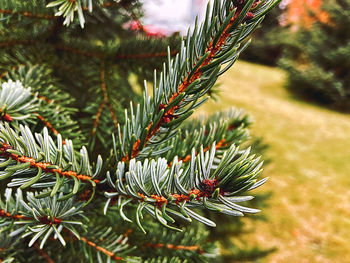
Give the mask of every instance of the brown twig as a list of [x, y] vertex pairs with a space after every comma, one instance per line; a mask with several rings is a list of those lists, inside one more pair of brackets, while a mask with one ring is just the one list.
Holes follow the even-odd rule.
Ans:
[[17, 12], [13, 10], [0, 9], [0, 13], [4, 14], [15, 15], [21, 15], [26, 17], [42, 19], [49, 19], [47, 20], [57, 19], [57, 17], [53, 15], [45, 14], [35, 14], [27, 11]]
[[0, 48], [5, 47], [7, 47], [17, 45], [28, 45], [35, 44], [35, 41], [33, 40], [9, 40], [11, 41], [6, 41], [0, 42]]
[[180, 245], [169, 244], [159, 243], [149, 243], [145, 244], [146, 247], [155, 248], [166, 248], [172, 250], [180, 250], [191, 251], [195, 251], [200, 254], [203, 254], [204, 252], [200, 247], [199, 245], [188, 246]]
[[34, 247], [39, 253], [41, 257], [49, 263], [55, 263], [47, 253], [42, 249], [41, 249], [37, 243], [34, 243]]
[[94, 121], [93, 128], [91, 132], [91, 136], [94, 136], [96, 132], [99, 120], [103, 109], [105, 105], [105, 101], [103, 100], [99, 107], [97, 112], [95, 116], [96, 116], [95, 120]]
[[112, 259], [117, 261], [122, 260], [123, 260], [123, 258], [115, 255], [114, 253], [98, 245], [91, 241], [90, 241], [84, 237], [81, 236], [80, 239], [81, 241], [90, 246], [103, 253], [108, 256]]
[[[174, 200], [175, 198], [175, 203], [178, 204], [186, 201], [186, 202], [190, 201], [193, 197], [198, 200], [202, 197], [209, 197], [213, 194], [217, 187], [218, 183], [217, 179], [206, 179], [201, 182], [203, 186], [203, 190], [195, 189], [190, 190], [188, 194], [187, 195], [183, 194], [179, 195], [180, 194], [169, 194], [169, 196], [173, 197]], [[156, 204], [158, 208], [162, 208], [162, 206], [168, 204], [168, 198], [167, 198], [163, 196], [152, 194], [154, 195], [150, 195], [151, 198], [155, 200], [155, 204]], [[147, 197], [143, 194], [138, 192], [139, 198], [140, 196], [141, 201], [144, 201]], [[220, 194], [224, 194], [222, 190], [220, 190]]]
[[[59, 133], [53, 126], [53, 125], [42, 116], [39, 113], [37, 116], [37, 120], [38, 119], [55, 135], [56, 137]], [[42, 99], [48, 102], [50, 101], [49, 99], [43, 96], [40, 97], [44, 97]], [[63, 140], [62, 143], [63, 144], [65, 145], [65, 140]]]
[[127, 230], [123, 235], [124, 238], [128, 237], [133, 231], [132, 229], [127, 229]]
[[59, 50], [68, 52], [85, 56], [90, 57], [95, 57], [99, 58], [103, 57], [103, 53], [99, 52], [95, 52], [78, 49], [67, 46], [60, 44], [55, 44], [54, 47]]
[[37, 118], [41, 121], [42, 121], [45, 126], [48, 127], [56, 136], [60, 133], [53, 127], [53, 125], [42, 116], [39, 114], [38, 113]]
[[57, 173], [62, 176], [65, 177], [70, 178], [70, 179], [74, 177], [82, 181], [91, 183], [92, 181], [96, 183], [96, 184], [100, 182], [98, 179], [93, 179], [89, 176], [88, 175], [78, 174], [77, 172], [73, 171], [65, 171], [61, 168], [49, 168], [55, 165], [50, 163], [36, 162], [34, 158], [24, 156], [24, 155], [20, 156], [16, 154], [8, 152], [7, 150], [12, 149], [12, 147], [6, 143], [2, 143], [1, 147], [0, 148], [0, 154], [16, 161], [19, 163], [30, 163], [29, 167], [36, 168], [41, 168], [44, 172], [49, 173], [53, 173], [53, 174]]
[[13, 215], [8, 212], [5, 212], [5, 211], [1, 209], [0, 212], [0, 217], [11, 218], [11, 219], [20, 220], [30, 220], [33, 218], [22, 216], [24, 215], [19, 214], [15, 214]]
[[101, 67], [100, 74], [100, 79], [101, 85], [100, 85], [103, 95], [103, 99], [105, 102], [106, 104], [109, 101], [108, 98], [107, 90], [105, 82], [105, 71], [103, 67]]
[[[100, 73], [100, 79], [101, 85], [100, 85], [102, 92], [103, 96], [103, 100], [104, 102], [107, 106], [111, 115], [113, 122], [116, 128], [118, 127], [118, 122], [114, 111], [110, 103], [106, 86], [105, 79], [105, 73], [104, 64], [101, 68]], [[97, 128], [97, 125], [96, 126]]]
[[50, 103], [54, 101], [50, 99], [45, 96], [41, 95], [37, 95], [37, 98], [45, 101], [48, 103]]
[[109, 102], [107, 105], [107, 106], [111, 115], [113, 122], [115, 127], [117, 128], [119, 124], [118, 123], [116, 115], [111, 105], [110, 104]]
[[[229, 144], [227, 144], [225, 139], [222, 139], [216, 144], [215, 149], [217, 150], [223, 147], [225, 147]], [[181, 159], [181, 158], [178, 160], [183, 162], [183, 163], [187, 162], [191, 160], [191, 154], [186, 155], [184, 158]], [[204, 153], [209, 150], [210, 150], [211, 147], [209, 146], [203, 149], [203, 151]], [[171, 163], [168, 165], [170, 166], [173, 164]]]

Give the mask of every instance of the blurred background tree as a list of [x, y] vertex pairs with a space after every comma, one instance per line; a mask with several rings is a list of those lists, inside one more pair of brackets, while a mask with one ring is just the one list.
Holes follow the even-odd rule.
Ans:
[[292, 37], [290, 46], [284, 50], [282, 58], [278, 64], [286, 71], [288, 78], [287, 88], [295, 95], [300, 98], [340, 110], [350, 111], [350, 74], [348, 74], [350, 66], [350, 32], [348, 29], [350, 25], [350, 0], [337, 0], [335, 1], [324, 1], [320, 10], [308, 9], [310, 19], [299, 24], [295, 33]]

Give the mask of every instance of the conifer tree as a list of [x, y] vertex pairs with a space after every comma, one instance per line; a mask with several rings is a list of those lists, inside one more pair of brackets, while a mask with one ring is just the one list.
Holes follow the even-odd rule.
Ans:
[[311, 27], [301, 27], [294, 37], [289, 48], [285, 50], [280, 65], [286, 70], [288, 78], [288, 89], [298, 96], [314, 102], [341, 110], [350, 111], [350, 76], [348, 73], [350, 65], [350, 33], [348, 29], [350, 25], [350, 0], [337, 0], [335, 1], [325, 1], [322, 6], [322, 11], [325, 16], [319, 18], [318, 13], [313, 13], [315, 21]]
[[[182, 39], [177, 35], [166, 38], [147, 38], [140, 23], [136, 33], [125, 26], [128, 22], [135, 21], [142, 12], [138, 1], [67, 0], [45, 1], [0, 0], [0, 67], [1, 73], [0, 110], [0, 259], [4, 262], [107, 262], [117, 261], [138, 262], [210, 262], [220, 257], [220, 251], [213, 242], [208, 242], [205, 226], [216, 227], [215, 223], [203, 212], [210, 211], [228, 216], [240, 216], [260, 211], [240, 204], [252, 199], [248, 192], [262, 185], [267, 180], [258, 178], [263, 168], [261, 160], [240, 144], [247, 139], [248, 117], [241, 111], [234, 109], [205, 118], [188, 120], [194, 111], [207, 100], [217, 79], [229, 69], [249, 43], [247, 37], [262, 21], [266, 13], [278, 3], [274, 0], [258, 1], [214, 0], [212, 6], [208, 5], [205, 21], [198, 24]], [[136, 87], [144, 79], [153, 80], [151, 89], [145, 80], [142, 95]]]

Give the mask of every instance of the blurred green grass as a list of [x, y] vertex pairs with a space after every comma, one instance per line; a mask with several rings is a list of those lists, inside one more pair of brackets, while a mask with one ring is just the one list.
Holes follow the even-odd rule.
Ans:
[[266, 262], [350, 262], [350, 115], [335, 112], [300, 101], [294, 100], [283, 87], [285, 80], [285, 76], [281, 70], [244, 62], [237, 62], [234, 67], [220, 78], [220, 93], [217, 101], [212, 100], [208, 102], [198, 110], [197, 114], [210, 113], [233, 106], [244, 109], [256, 120], [250, 132], [256, 136], [262, 136], [264, 140], [270, 147], [266, 150], [267, 157], [271, 159], [271, 163], [265, 167], [264, 175], [270, 177], [269, 181], [259, 190], [263, 192], [272, 191], [273, 194], [269, 201], [270, 207], [262, 211], [268, 218], [268, 222], [256, 222], [251, 226], [256, 230], [246, 239], [253, 244], [259, 244], [263, 247], [274, 246], [279, 250], [266, 258]]

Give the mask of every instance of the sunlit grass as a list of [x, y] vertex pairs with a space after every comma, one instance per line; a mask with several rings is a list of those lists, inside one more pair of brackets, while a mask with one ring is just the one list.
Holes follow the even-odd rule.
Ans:
[[208, 113], [234, 106], [243, 108], [256, 120], [250, 132], [256, 136], [262, 136], [269, 147], [266, 153], [272, 161], [265, 169], [264, 175], [271, 178], [259, 191], [273, 191], [273, 195], [269, 202], [271, 206], [263, 211], [268, 218], [268, 222], [254, 222], [256, 230], [249, 238], [263, 247], [277, 246], [278, 251], [268, 257], [265, 262], [350, 262], [350, 115], [338, 113], [299, 101], [293, 99], [283, 87], [284, 83], [284, 75], [280, 70], [243, 62], [239, 62], [227, 73], [220, 78], [221, 82], [219, 100], [207, 102], [199, 111]]

